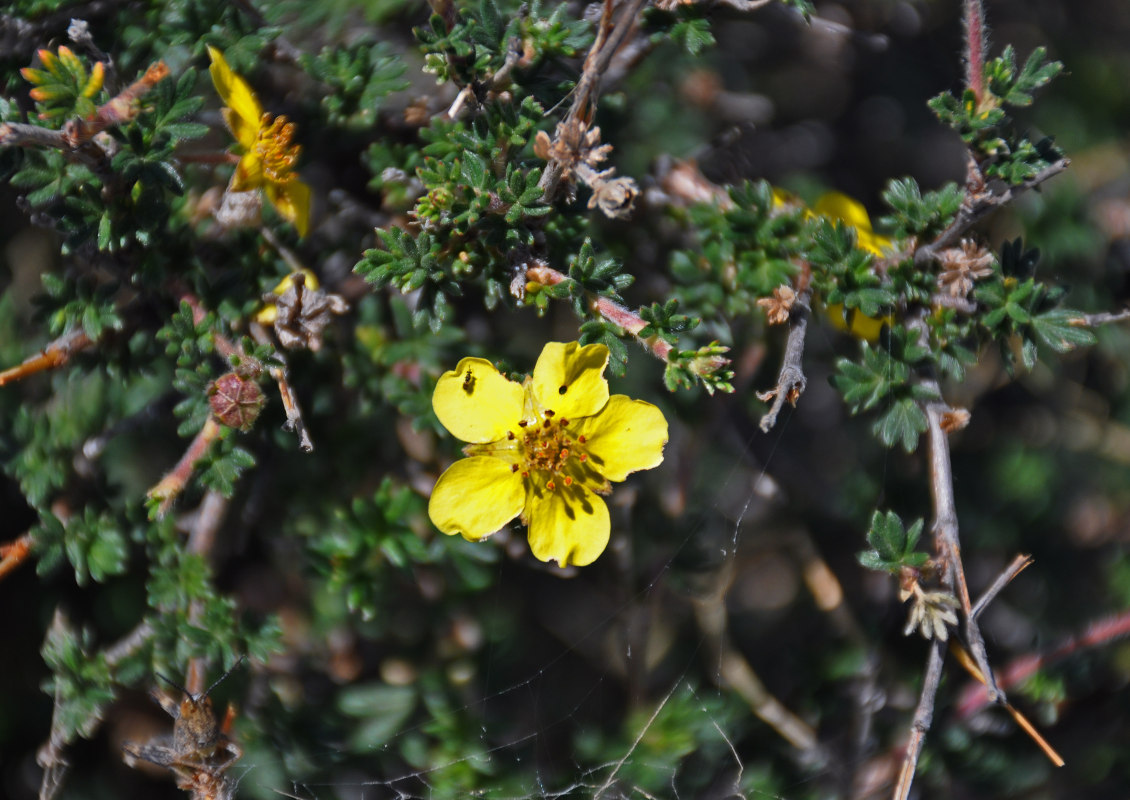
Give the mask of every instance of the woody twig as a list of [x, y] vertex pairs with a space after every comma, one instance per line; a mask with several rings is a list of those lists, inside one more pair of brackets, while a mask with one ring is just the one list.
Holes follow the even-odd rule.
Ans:
[[[609, 298], [589, 293], [588, 298], [590, 310], [619, 327], [632, 336], [646, 350], [660, 360], [666, 362], [674, 350], [674, 346], [659, 336], [643, 338], [638, 335], [648, 324], [637, 314], [622, 306]], [[529, 281], [546, 286], [552, 286], [567, 280], [568, 276], [540, 262], [535, 262], [525, 270], [525, 276]]]
[[789, 310], [784, 313], [790, 327], [782, 362], [775, 387], [765, 392], [758, 393], [757, 397], [763, 401], [773, 400], [768, 412], [762, 416], [759, 425], [763, 432], [768, 432], [775, 424], [783, 405], [787, 401], [794, 406], [807, 386], [802, 364], [810, 307], [811, 292], [807, 289], [799, 293], [793, 293], [789, 287]]
[[557, 127], [552, 149], [547, 153], [550, 157], [540, 182], [546, 200], [553, 201], [561, 182], [571, 167], [570, 160], [578, 159], [585, 144], [585, 138], [602, 77], [613, 57], [633, 27], [646, 0], [625, 0], [619, 7], [619, 15], [615, 14], [616, 2], [605, 0], [594, 43], [586, 57], [581, 77], [574, 89], [573, 100], [568, 112]]
[[51, 342], [38, 354], [27, 359], [20, 364], [0, 372], [0, 386], [20, 380], [38, 372], [57, 368], [67, 363], [74, 354], [90, 346], [94, 343], [80, 327], [63, 335]]

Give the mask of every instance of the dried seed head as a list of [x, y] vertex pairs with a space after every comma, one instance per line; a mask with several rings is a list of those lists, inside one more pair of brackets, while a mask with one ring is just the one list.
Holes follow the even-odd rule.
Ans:
[[349, 309], [349, 304], [341, 296], [328, 293], [319, 288], [311, 288], [306, 285], [306, 277], [301, 271], [292, 275], [292, 283], [280, 297], [271, 292], [264, 296], [264, 301], [277, 305], [277, 314], [273, 321], [275, 333], [281, 345], [287, 349], [306, 348], [316, 352], [321, 348], [324, 329], [329, 325], [332, 315], [344, 315]]
[[249, 430], [254, 424], [266, 400], [257, 382], [236, 372], [229, 372], [217, 379], [208, 390], [210, 407], [215, 418], [224, 425], [243, 431]]
[[772, 297], [761, 298], [756, 301], [758, 306], [765, 308], [769, 324], [774, 325], [782, 324], [788, 321], [790, 313], [796, 300], [797, 294], [791, 286], [784, 284], [773, 290]]
[[945, 291], [952, 297], [963, 298], [968, 296], [976, 280], [989, 276], [993, 273], [994, 255], [970, 240], [962, 240], [960, 247], [947, 248], [938, 253], [942, 269], [937, 278], [938, 288]]

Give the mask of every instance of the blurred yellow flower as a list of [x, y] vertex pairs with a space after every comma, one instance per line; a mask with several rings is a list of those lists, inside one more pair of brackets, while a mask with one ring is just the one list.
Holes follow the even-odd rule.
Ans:
[[[857, 247], [879, 257], [883, 256], [883, 251], [891, 246], [891, 240], [874, 232], [867, 212], [863, 205], [847, 195], [837, 192], [830, 192], [821, 196], [812, 210], [815, 215], [841, 221], [855, 230]], [[846, 312], [842, 304], [833, 304], [826, 307], [825, 312], [833, 326], [869, 342], [877, 341], [883, 326], [892, 324], [893, 318], [889, 315], [882, 318], [869, 317], [856, 310]]]
[[528, 536], [532, 552], [539, 560], [583, 566], [592, 562], [604, 551], [610, 536], [609, 512], [600, 495], [610, 493], [612, 481], [622, 481], [631, 473], [661, 464], [669, 430], [662, 412], [651, 403], [610, 394], [604, 374], [610, 355], [604, 344], [546, 343], [532, 374], [522, 385], [506, 378], [487, 360], [468, 357], [438, 379], [432, 405], [441, 423], [458, 439], [470, 443], [463, 449], [468, 458], [457, 461], [437, 480], [429, 504], [429, 517], [442, 532], [481, 540], [517, 517], [530, 528]]
[[233, 72], [218, 49], [208, 46], [211, 61], [210, 72], [214, 85], [224, 104], [223, 114], [228, 127], [243, 150], [231, 182], [230, 191], [238, 192], [262, 189], [267, 198], [283, 217], [296, 226], [300, 237], [308, 232], [311, 194], [309, 186], [299, 179], [293, 169], [300, 152], [300, 146], [292, 143], [295, 127], [282, 115], [275, 117], [263, 111], [254, 93], [244, 79]]

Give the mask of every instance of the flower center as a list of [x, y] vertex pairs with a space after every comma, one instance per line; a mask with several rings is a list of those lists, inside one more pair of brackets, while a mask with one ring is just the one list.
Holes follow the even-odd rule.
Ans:
[[514, 438], [520, 438], [520, 461], [512, 466], [513, 471], [520, 471], [523, 477], [528, 479], [532, 473], [547, 473], [546, 488], [553, 492], [560, 485], [571, 486], [575, 480], [582, 480], [584, 474], [582, 464], [587, 461], [588, 455], [584, 450], [585, 437], [581, 435], [574, 437], [567, 430], [569, 419], [557, 418], [552, 410], [546, 410], [542, 421], [523, 421], [519, 423], [522, 432]]
[[272, 119], [272, 114], [264, 113], [260, 119], [258, 137], [253, 149], [254, 153], [261, 161], [264, 174], [273, 183], [286, 183], [296, 178], [293, 169], [301, 149], [299, 145], [292, 143], [295, 127], [285, 116], [281, 115]]

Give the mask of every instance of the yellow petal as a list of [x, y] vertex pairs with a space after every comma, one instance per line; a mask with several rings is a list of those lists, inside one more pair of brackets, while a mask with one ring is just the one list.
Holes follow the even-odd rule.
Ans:
[[461, 360], [454, 371], [445, 372], [438, 380], [433, 396], [433, 408], [440, 422], [456, 437], [462, 441], [481, 444], [504, 439], [522, 418], [525, 392], [522, 386], [505, 378], [488, 360], [467, 357]]
[[254, 190], [264, 185], [264, 176], [262, 168], [262, 163], [259, 157], [250, 152], [242, 156], [232, 177], [231, 184], [231, 191], [237, 192]]
[[890, 245], [890, 240], [873, 233], [871, 223], [865, 207], [847, 195], [837, 192], [830, 192], [822, 195], [813, 209], [817, 214], [841, 221], [855, 229], [857, 234], [857, 246], [878, 256], [882, 256], [882, 248]]
[[226, 123], [233, 136], [245, 151], [252, 151], [258, 140], [259, 130], [258, 123], [252, 123], [245, 120], [229, 108], [222, 108], [221, 112]]
[[310, 187], [302, 181], [296, 179], [280, 184], [265, 180], [266, 196], [283, 217], [295, 225], [300, 237], [306, 237], [309, 227], [311, 192]]
[[561, 343], [551, 342], [545, 345], [533, 372], [532, 391], [543, 408], [552, 409], [559, 418], [564, 417], [571, 420], [593, 415], [603, 408], [609, 397], [608, 383], [602, 374], [609, 360], [609, 349], [600, 343], [582, 346], [577, 342]]
[[878, 319], [866, 316], [857, 309], [848, 312], [842, 304], [831, 304], [826, 307], [825, 312], [826, 316], [833, 326], [839, 330], [847, 332], [860, 339], [870, 342], [878, 341], [883, 325], [893, 325], [893, 317], [888, 315]]
[[596, 560], [606, 547], [610, 536], [610, 521], [607, 507], [602, 499], [581, 486], [575, 484], [570, 488], [560, 487], [555, 491], [544, 491], [538, 496], [531, 496], [527, 510], [529, 529], [529, 543], [534, 556], [542, 561], [556, 561], [562, 566], [573, 565], [584, 566]]
[[574, 433], [586, 436], [585, 449], [592, 467], [607, 479], [613, 481], [622, 481], [632, 472], [653, 468], [662, 462], [664, 445], [668, 442], [668, 425], [663, 413], [656, 406], [641, 400], [634, 400], [623, 395], [613, 395], [599, 414], [580, 421]]
[[[215, 87], [223, 103], [237, 115], [245, 123], [253, 129], [257, 129], [262, 115], [262, 108], [250, 87], [244, 79], [232, 71], [221, 52], [210, 44], [207, 49], [211, 58], [210, 73]], [[241, 143], [248, 145], [237, 135]]]
[[428, 508], [429, 518], [445, 534], [459, 534], [470, 540], [477, 540], [494, 533], [520, 514], [525, 502], [525, 488], [522, 478], [511, 470], [510, 465], [498, 459], [477, 455], [457, 461], [442, 474], [433, 489]]

